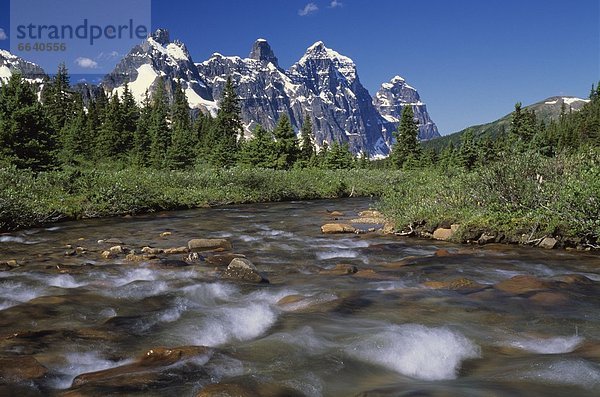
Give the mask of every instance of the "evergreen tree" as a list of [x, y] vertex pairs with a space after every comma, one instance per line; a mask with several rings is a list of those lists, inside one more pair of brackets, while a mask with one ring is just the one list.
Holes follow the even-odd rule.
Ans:
[[235, 164], [238, 147], [238, 140], [241, 136], [243, 132], [243, 125], [241, 119], [241, 114], [239, 100], [231, 77], [228, 78], [224, 88], [222, 98], [219, 104], [220, 107], [214, 124], [207, 138], [211, 138], [212, 141], [206, 143], [211, 147], [209, 158], [212, 164], [218, 166], [229, 166]]
[[308, 165], [312, 160], [315, 155], [314, 138], [312, 127], [312, 123], [309, 116], [306, 115], [300, 132], [301, 146], [299, 155], [299, 159], [300, 165], [304, 167]]
[[195, 149], [197, 144], [196, 135], [192, 128], [189, 105], [186, 96], [178, 82], [174, 92], [174, 99], [171, 111], [172, 128], [171, 143], [168, 152], [169, 162], [170, 168], [181, 169], [189, 168], [194, 165], [195, 153]]
[[140, 110], [131, 92], [127, 83], [126, 83], [122, 94], [120, 114], [121, 118], [121, 131], [120, 144], [122, 148], [122, 153], [130, 152], [133, 146], [134, 135], [137, 127], [137, 122], [140, 115]]
[[298, 143], [288, 115], [284, 113], [280, 117], [276, 126], [273, 132], [276, 141], [275, 148], [276, 156], [275, 165], [277, 169], [290, 169], [298, 159], [299, 152]]
[[258, 124], [254, 129], [252, 138], [245, 142], [241, 151], [239, 162], [243, 165], [262, 168], [276, 168], [276, 148], [272, 133], [268, 131]]
[[122, 133], [123, 135], [123, 118], [121, 104], [118, 94], [116, 92], [111, 98], [105, 113], [103, 122], [98, 132], [96, 143], [96, 158], [99, 160], [113, 159], [125, 152], [125, 148], [123, 146]]
[[350, 151], [348, 143], [346, 142], [342, 144], [336, 141], [331, 146], [326, 155], [324, 164], [324, 168], [331, 169], [350, 169], [354, 167], [355, 160], [354, 157]]
[[477, 161], [478, 157], [477, 145], [475, 139], [473, 131], [471, 129], [467, 129], [467, 130], [461, 137], [461, 145], [459, 151], [459, 156], [461, 165], [467, 170], [471, 170], [475, 165]]
[[38, 101], [37, 97], [30, 84], [24, 80], [19, 73], [13, 73], [8, 82], [0, 87], [0, 164], [13, 164], [20, 168], [30, 168], [36, 170], [43, 170], [54, 166], [56, 162], [56, 136], [42, 107]]
[[133, 146], [131, 156], [132, 163], [137, 166], [145, 167], [150, 165], [150, 149], [152, 140], [149, 131], [152, 119], [152, 103], [149, 98], [147, 91], [145, 97], [142, 103], [142, 106], [139, 117], [136, 124], [136, 129], [133, 138]]
[[77, 94], [74, 106], [75, 112], [75, 116], [68, 120], [63, 129], [60, 135], [61, 139], [61, 148], [59, 157], [63, 163], [68, 164], [79, 163], [86, 160], [90, 154], [91, 150], [92, 137], [88, 136], [88, 123], [87, 116], [85, 112], [81, 96]]
[[412, 106], [405, 106], [403, 109], [400, 123], [395, 133], [396, 143], [392, 146], [392, 151], [390, 155], [390, 159], [395, 168], [411, 168], [418, 162], [420, 155], [420, 148], [418, 142], [418, 126], [415, 121]]
[[71, 91], [69, 74], [65, 64], [61, 63], [58, 67], [57, 73], [44, 86], [41, 97], [43, 102], [47, 117], [53, 130], [59, 133], [63, 128], [69, 119], [74, 116], [73, 109], [73, 94]]
[[148, 132], [151, 140], [149, 162], [152, 167], [159, 169], [167, 166], [167, 156], [168, 150], [171, 140], [171, 133], [167, 122], [168, 110], [167, 96], [163, 80], [159, 78], [152, 100], [152, 107]]

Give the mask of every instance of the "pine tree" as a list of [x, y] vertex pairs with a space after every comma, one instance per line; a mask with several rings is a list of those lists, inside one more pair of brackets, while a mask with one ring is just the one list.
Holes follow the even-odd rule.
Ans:
[[133, 147], [131, 153], [131, 161], [135, 166], [144, 167], [150, 165], [150, 149], [152, 140], [149, 132], [152, 116], [152, 103], [149, 98], [147, 91], [146, 93], [142, 105], [139, 117], [136, 124], [136, 129], [133, 138]]
[[148, 131], [151, 139], [150, 150], [150, 155], [149, 162], [152, 167], [159, 169], [167, 166], [167, 156], [168, 150], [171, 140], [171, 133], [167, 122], [168, 108], [166, 92], [163, 80], [159, 78], [152, 100], [152, 107]]
[[196, 135], [192, 129], [189, 104], [185, 95], [179, 83], [177, 82], [174, 93], [174, 100], [171, 111], [172, 128], [171, 143], [168, 152], [168, 161], [171, 168], [180, 169], [190, 168], [194, 164], [195, 154], [195, 149], [197, 144]]
[[309, 116], [306, 115], [300, 131], [301, 146], [300, 150], [299, 157], [300, 166], [305, 167], [309, 165], [315, 156], [314, 137], [312, 129], [312, 123]]
[[245, 142], [240, 152], [240, 156], [239, 160], [240, 164], [247, 166], [263, 168], [276, 168], [276, 153], [275, 142], [272, 133], [268, 131], [258, 124], [254, 129], [252, 138]]
[[219, 106], [220, 107], [214, 124], [210, 134], [214, 141], [206, 143], [211, 146], [209, 159], [212, 164], [218, 166], [232, 166], [235, 162], [238, 149], [238, 140], [241, 136], [243, 132], [243, 125], [241, 119], [241, 112], [238, 97], [231, 77], [228, 77]]
[[346, 142], [342, 144], [336, 141], [331, 146], [327, 153], [327, 156], [325, 157], [324, 168], [331, 169], [350, 169], [354, 167], [355, 160], [354, 157], [350, 151], [348, 143]]
[[34, 170], [43, 170], [53, 167], [56, 163], [56, 136], [45, 113], [30, 84], [24, 80], [19, 73], [13, 73], [8, 82], [0, 87], [0, 164], [12, 164], [20, 168], [30, 168]]
[[299, 152], [298, 143], [288, 115], [284, 113], [280, 117], [276, 126], [273, 132], [276, 141], [275, 145], [276, 157], [276, 169], [290, 169], [298, 159]]
[[73, 94], [71, 91], [69, 74], [65, 64], [61, 63], [58, 67], [57, 73], [53, 76], [51, 80], [44, 85], [41, 96], [48, 119], [54, 131], [60, 132], [71, 117], [73, 117]]
[[477, 144], [474, 135], [473, 130], [468, 129], [461, 135], [461, 145], [459, 149], [459, 156], [461, 165], [467, 170], [471, 170], [475, 165], [477, 161], [478, 157]]
[[118, 94], [116, 92], [111, 98], [105, 113], [103, 122], [98, 132], [96, 143], [96, 158], [100, 160], [114, 159], [125, 152], [122, 139], [123, 129], [123, 118], [121, 104]]
[[122, 149], [122, 153], [130, 152], [133, 146], [133, 139], [137, 126], [137, 122], [140, 115], [140, 110], [131, 92], [127, 83], [126, 83], [122, 94], [120, 114], [121, 118], [121, 129], [120, 144]]
[[420, 156], [420, 148], [418, 142], [418, 126], [415, 121], [412, 106], [405, 106], [403, 109], [400, 123], [395, 133], [396, 142], [393, 146], [390, 156], [391, 163], [398, 169], [403, 168], [412, 168], [417, 164]]
[[88, 120], [84, 108], [81, 96], [77, 94], [74, 106], [75, 116], [69, 119], [63, 128], [60, 135], [61, 139], [61, 148], [59, 156], [61, 160], [64, 164], [69, 164], [80, 163], [86, 160], [90, 154], [91, 138], [88, 134]]

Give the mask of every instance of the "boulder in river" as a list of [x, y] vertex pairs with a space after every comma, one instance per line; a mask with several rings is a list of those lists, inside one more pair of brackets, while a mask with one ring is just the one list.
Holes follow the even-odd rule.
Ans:
[[219, 238], [214, 239], [202, 238], [197, 239], [193, 239], [188, 242], [188, 247], [190, 251], [195, 252], [207, 251], [218, 250], [232, 250], [232, 244], [228, 240]]
[[32, 356], [11, 356], [9, 357], [0, 357], [0, 380], [13, 383], [35, 380], [44, 377], [47, 373], [49, 371]]
[[141, 249], [141, 253], [155, 255], [162, 253], [163, 253], [163, 249], [150, 247], [148, 246], [146, 246]]
[[224, 277], [237, 280], [255, 283], [269, 283], [268, 279], [262, 276], [254, 264], [249, 260], [245, 258], [234, 258], [230, 263], [224, 273]]
[[104, 370], [82, 374], [76, 377], [73, 381], [72, 387], [77, 388], [90, 384], [113, 388], [126, 388], [130, 390], [141, 390], [150, 387], [154, 384], [166, 381], [161, 375], [161, 371], [166, 368], [177, 364], [181, 364], [187, 361], [201, 359], [208, 360], [213, 353], [212, 349], [201, 346], [184, 346], [175, 348], [158, 347], [148, 350], [145, 354], [138, 358], [132, 363]]
[[351, 233], [355, 233], [356, 229], [352, 226], [348, 224], [334, 223], [329, 223], [322, 226], [321, 227], [321, 232], [325, 234]]
[[234, 259], [239, 258], [245, 258], [245, 255], [241, 254], [229, 253], [219, 254], [206, 257], [206, 263], [211, 266], [220, 267], [228, 266]]
[[549, 237], [544, 237], [546, 238], [542, 239], [538, 246], [545, 249], [554, 249], [558, 242], [555, 238]]
[[437, 228], [433, 233], [433, 238], [437, 240], [441, 240], [445, 241], [450, 239], [454, 234], [454, 231], [450, 228]]
[[189, 250], [187, 247], [181, 246], [182, 247], [177, 247], [164, 249], [164, 251], [163, 252], [168, 255], [175, 254], [185, 254], [189, 252]]
[[507, 293], [516, 295], [539, 291], [547, 289], [551, 286], [549, 283], [545, 281], [529, 275], [518, 275], [503, 281], [495, 285], [494, 288]]

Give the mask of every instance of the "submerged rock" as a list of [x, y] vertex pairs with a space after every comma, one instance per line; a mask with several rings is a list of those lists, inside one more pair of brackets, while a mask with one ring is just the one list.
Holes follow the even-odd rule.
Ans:
[[356, 266], [348, 264], [336, 264], [334, 268], [328, 269], [323, 269], [319, 271], [319, 274], [324, 275], [347, 275], [354, 274], [358, 272], [358, 268]]
[[188, 247], [181, 246], [181, 247], [168, 248], [163, 250], [164, 253], [168, 255], [175, 254], [185, 254], [189, 252], [189, 251]]
[[29, 381], [43, 378], [47, 373], [49, 371], [32, 356], [16, 356], [14, 357], [0, 357], [0, 381], [15, 383], [25, 381]]
[[262, 276], [259, 272], [255, 265], [249, 260], [245, 258], [234, 258], [230, 263], [224, 273], [224, 277], [226, 278], [255, 283], [269, 283], [269, 280]]
[[240, 379], [238, 380], [213, 384], [204, 387], [195, 397], [306, 397], [303, 393], [291, 388], [273, 383], [260, 383], [253, 379]]
[[193, 239], [188, 242], [188, 247], [190, 251], [195, 252], [215, 250], [232, 250], [232, 244], [228, 240], [224, 239]]
[[325, 234], [350, 233], [355, 233], [356, 229], [352, 226], [348, 224], [334, 223], [330, 223], [328, 224], [324, 224], [321, 228], [321, 232]]
[[123, 388], [131, 390], [143, 390], [157, 384], [166, 383], [176, 381], [176, 379], [168, 374], [162, 375], [161, 371], [175, 364], [182, 364], [193, 359], [197, 360], [194, 366], [195, 368], [209, 360], [213, 353], [212, 349], [201, 346], [185, 346], [183, 347], [171, 348], [159, 347], [148, 350], [145, 354], [138, 358], [132, 363], [104, 370], [79, 375], [73, 381], [72, 388], [78, 388], [87, 385], [103, 386], [113, 388]]
[[515, 295], [544, 290], [550, 287], [549, 283], [533, 276], [525, 275], [519, 275], [503, 281], [495, 285], [494, 288], [507, 293]]
[[480, 290], [486, 287], [470, 279], [466, 278], [459, 278], [454, 280], [444, 281], [428, 281], [422, 284], [426, 287], [433, 289], [444, 289], [458, 291], [465, 290], [469, 291], [476, 290]]
[[209, 256], [205, 259], [208, 265], [220, 267], [227, 266], [236, 258], [245, 258], [245, 255], [232, 253], [228, 253], [226, 254], [220, 254]]

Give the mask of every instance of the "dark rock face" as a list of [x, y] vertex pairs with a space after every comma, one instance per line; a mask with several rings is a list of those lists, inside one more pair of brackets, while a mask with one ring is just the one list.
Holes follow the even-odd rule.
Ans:
[[251, 59], [262, 61], [269, 63], [270, 61], [274, 66], [278, 67], [278, 60], [270, 46], [266, 40], [262, 39], [258, 39], [254, 44], [249, 57]]
[[399, 76], [395, 76], [389, 83], [383, 83], [373, 99], [373, 104], [384, 119], [384, 123], [383, 128], [387, 131], [392, 131], [396, 129], [401, 117], [402, 111], [405, 106], [412, 106], [413, 111], [419, 127], [419, 140], [428, 140], [440, 136], [437, 127], [430, 117], [427, 111], [426, 106], [421, 100], [419, 95], [416, 89], [407, 84], [403, 78]]

